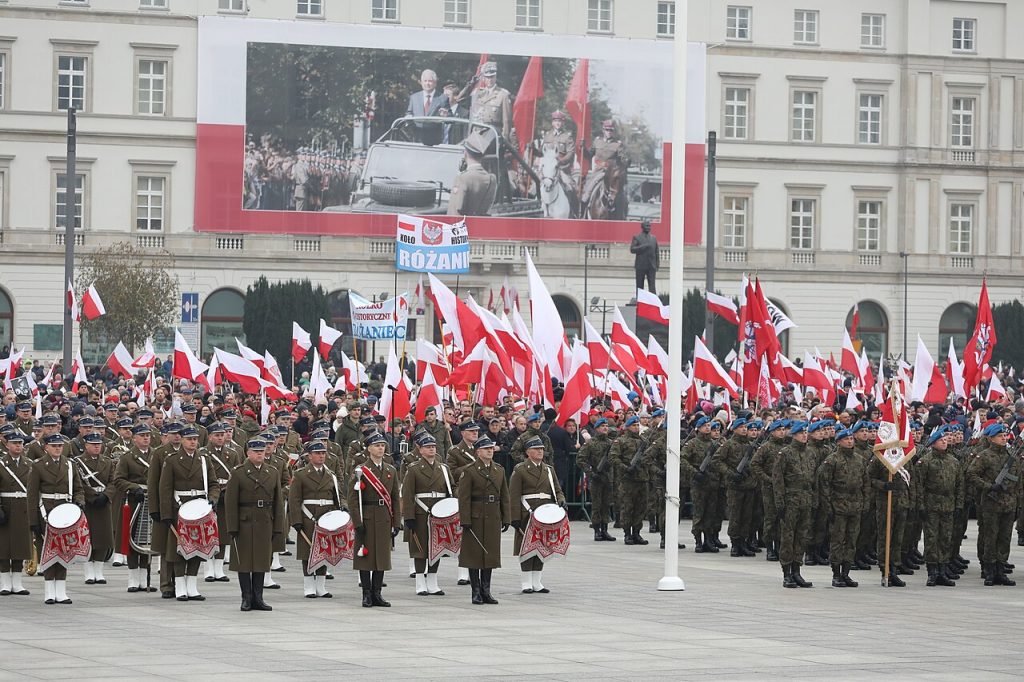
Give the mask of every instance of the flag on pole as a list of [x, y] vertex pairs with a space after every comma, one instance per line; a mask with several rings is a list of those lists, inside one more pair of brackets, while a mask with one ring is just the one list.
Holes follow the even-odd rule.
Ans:
[[981, 378], [979, 372], [983, 365], [990, 361], [993, 349], [997, 341], [987, 289], [987, 284], [984, 279], [979, 299], [975, 328], [973, 334], [964, 351], [964, 380], [966, 389], [970, 392], [979, 384]]
[[520, 155], [525, 154], [526, 147], [533, 142], [537, 103], [544, 95], [542, 67], [542, 57], [532, 56], [529, 61], [513, 104], [513, 123], [518, 136]]
[[293, 321], [291, 355], [294, 362], [298, 363], [302, 361], [312, 346], [310, 334], [303, 329], [298, 323]]
[[107, 366], [114, 372], [115, 376], [120, 376], [124, 378], [129, 379], [133, 377], [135, 373], [135, 369], [133, 366], [134, 359], [120, 340], [106, 362]]
[[739, 319], [737, 306], [732, 299], [718, 294], [709, 290], [706, 294], [706, 303], [708, 310], [718, 315], [732, 324], [739, 325]]
[[175, 378], [187, 379], [189, 381], [194, 381], [208, 371], [209, 366], [199, 360], [195, 355], [178, 329], [176, 327], [172, 370], [171, 375]]
[[331, 327], [321, 318], [319, 321], [320, 325], [319, 330], [319, 342], [318, 346], [321, 356], [328, 357], [331, 349], [338, 339], [342, 336], [343, 333]]
[[851, 325], [849, 331], [849, 336], [852, 340], [857, 338], [857, 329], [859, 325], [859, 305], [855, 304], [852, 317]]
[[591, 109], [589, 105], [589, 59], [580, 59], [569, 86], [565, 105], [567, 113], [574, 122], [576, 129], [576, 156], [579, 160], [582, 176], [586, 175], [589, 169], [589, 161], [582, 152], [584, 141], [591, 139]]
[[90, 285], [83, 296], [82, 310], [87, 320], [93, 320], [105, 314], [105, 308], [94, 285]]
[[77, 322], [81, 322], [81, 314], [77, 302], [73, 285], [70, 278], [67, 283], [66, 298], [66, 308], [70, 311], [72, 319]]
[[693, 377], [707, 383], [727, 389], [732, 397], [737, 397], [739, 392], [737, 385], [699, 337], [695, 337], [694, 358]]
[[639, 287], [636, 292], [636, 315], [660, 324], [669, 325], [669, 307], [662, 304], [661, 300], [657, 295]]

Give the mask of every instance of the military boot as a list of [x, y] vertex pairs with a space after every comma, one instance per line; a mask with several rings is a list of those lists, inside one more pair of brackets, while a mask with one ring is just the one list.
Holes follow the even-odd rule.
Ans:
[[993, 586], [996, 584], [995, 579], [995, 570], [992, 563], [988, 562], [981, 562], [981, 572], [985, 587], [986, 586]]
[[756, 540], [745, 540], [746, 548], [755, 555], [760, 553], [763, 551], [761, 547], [759, 547]]
[[705, 534], [704, 551], [710, 553], [718, 553], [720, 550], [717, 543], [706, 533]]
[[660, 534], [660, 549], [665, 549], [665, 535], [663, 530]]
[[920, 570], [922, 562], [917, 561], [912, 551], [905, 554], [902, 562], [905, 567], [914, 570]]
[[795, 588], [798, 586], [793, 577], [793, 564], [782, 564], [782, 568], [784, 576], [783, 585], [786, 588]]
[[630, 526], [624, 526], [624, 545], [632, 545], [637, 544], [635, 537], [633, 533], [633, 528]]
[[645, 539], [640, 535], [640, 531], [643, 526], [637, 526], [633, 528], [635, 532], [633, 536], [634, 544], [639, 545], [645, 545], [649, 544], [649, 541]]
[[935, 563], [930, 563], [926, 565], [928, 577], [927, 576], [926, 586], [933, 587], [931, 586], [936, 586], [936, 581], [937, 567]]
[[1007, 576], [1004, 568], [1004, 564], [997, 562], [996, 576], [996, 580], [995, 584], [1006, 586], [1015, 586], [1016, 582]]
[[800, 573], [800, 565], [797, 563], [793, 563], [793, 579], [799, 587], [804, 588], [809, 588], [813, 587], [813, 583], [804, 579]]
[[852, 568], [854, 570], [870, 570], [871, 566], [867, 559], [866, 554], [860, 554], [855, 556], [854, 563], [853, 561]]
[[698, 532], [693, 533], [694, 541], [694, 549], [695, 553], [703, 553], [707, 551], [706, 546], [702, 538], [702, 534]]
[[938, 564], [938, 572], [944, 576], [947, 580], [955, 582], [960, 579], [960, 574], [949, 564]]
[[770, 562], [778, 561], [778, 547], [777, 542], [773, 540], [769, 540], [767, 544], [766, 560]]
[[935, 584], [941, 586], [956, 586], [956, 582], [952, 579], [950, 577], [945, 564], [938, 564], [936, 567], [936, 571]]
[[1024, 534], [1018, 533], [1017, 545], [1020, 546], [1024, 546]]
[[810, 566], [815, 566], [819, 565], [819, 561], [813, 549], [805, 552], [805, 559], [804, 564]]
[[832, 587], [842, 588], [846, 588], [846, 582], [843, 580], [841, 572], [841, 566], [838, 564], [832, 564], [831, 566], [833, 575], [831, 583]]
[[595, 523], [593, 524], [594, 532], [594, 541], [602, 541], [603, 538], [601, 534], [601, 524]]
[[890, 566], [888, 582], [888, 587], [905, 587], [906, 583], [901, 579], [899, 577], [895, 569], [895, 565]]
[[717, 548], [722, 549], [726, 548], [728, 545], [720, 541], [717, 532], [712, 539], [712, 541]]
[[470, 569], [471, 599], [471, 603], [475, 605], [480, 605], [484, 604], [481, 592], [480, 573], [478, 569]]
[[917, 546], [914, 546], [910, 551], [910, 553], [914, 562], [920, 565], [924, 564], [925, 560], [923, 554], [919, 550]]
[[601, 539], [604, 541], [616, 541], [617, 539], [616, 537], [612, 536], [607, 532], [608, 528], [608, 524], [606, 522], [601, 524]]
[[850, 577], [849, 572], [851, 567], [850, 563], [844, 563], [841, 568], [841, 574], [844, 581], [847, 587], [858, 587], [859, 583]]

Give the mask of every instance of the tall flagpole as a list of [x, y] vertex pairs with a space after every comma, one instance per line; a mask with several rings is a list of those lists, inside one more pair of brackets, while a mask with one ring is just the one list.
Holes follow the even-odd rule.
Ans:
[[686, 145], [687, 73], [687, 32], [688, 0], [677, 0], [674, 47], [671, 179], [670, 269], [669, 284], [669, 360], [666, 404], [667, 438], [666, 471], [664, 576], [658, 581], [658, 591], [680, 591], [686, 588], [678, 573], [678, 551], [680, 492], [679, 474], [682, 371], [682, 328], [684, 288], [684, 263], [683, 259], [685, 194], [684, 189]]

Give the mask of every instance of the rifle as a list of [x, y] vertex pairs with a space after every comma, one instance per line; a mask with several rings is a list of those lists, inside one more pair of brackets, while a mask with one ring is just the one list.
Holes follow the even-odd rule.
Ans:
[[646, 452], [651, 441], [645, 441], [641, 439], [641, 443], [626, 470], [626, 472], [631, 474], [635, 472]]
[[[1010, 473], [1010, 469], [1018, 455], [1016, 448], [1009, 452], [1005, 461], [993, 484], [1000, 491], [1004, 491], [1004, 482], [1008, 480], [1012, 482], [1017, 482], [1019, 477]], [[990, 489], [987, 494], [990, 499], [997, 500], [996, 491]]]
[[738, 464], [736, 470], [736, 474], [741, 478], [745, 477], [748, 473], [749, 466], [753, 455], [756, 451], [764, 442], [766, 438], [769, 434], [764, 433], [756, 440], [751, 442], [741, 460]]
[[609, 444], [603, 456], [594, 469], [595, 476], [604, 474], [610, 464], [610, 453], [611, 445]]
[[697, 472], [701, 474], [706, 474], [710, 466], [713, 456], [721, 444], [721, 438], [719, 441], [715, 441], [710, 444], [706, 452], [706, 454]]

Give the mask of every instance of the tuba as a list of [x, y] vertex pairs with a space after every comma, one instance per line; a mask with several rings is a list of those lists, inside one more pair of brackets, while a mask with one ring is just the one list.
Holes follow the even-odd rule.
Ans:
[[152, 521], [149, 511], [149, 497], [148, 492], [142, 502], [136, 506], [131, 518], [128, 537], [131, 549], [141, 555], [152, 555]]

